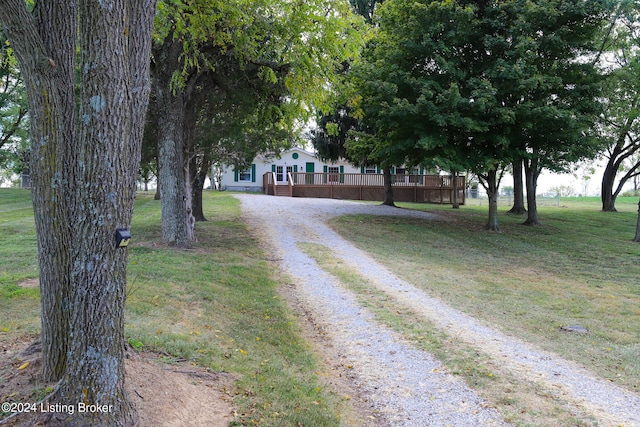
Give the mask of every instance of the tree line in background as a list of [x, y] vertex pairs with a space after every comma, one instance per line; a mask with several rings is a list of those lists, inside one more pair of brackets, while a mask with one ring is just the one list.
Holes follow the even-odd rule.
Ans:
[[[509, 168], [514, 172], [515, 213], [527, 213], [526, 225], [539, 224], [535, 195], [541, 170], [564, 171], [576, 162], [603, 154], [609, 159], [602, 182], [602, 210], [612, 211], [623, 184], [640, 173], [638, 158], [638, 4], [630, 0], [461, 1], [339, 0], [278, 1], [159, 0], [0, 1], [0, 96], [1, 166], [21, 171], [27, 156], [31, 174], [40, 268], [44, 373], [47, 380], [60, 380], [54, 400], [115, 405], [115, 413], [59, 414], [66, 425], [130, 425], [135, 416], [124, 391], [123, 328], [127, 251], [114, 245], [115, 232], [130, 226], [137, 178], [157, 176], [162, 207], [162, 237], [168, 244], [187, 248], [195, 238], [194, 221], [204, 219], [201, 204], [203, 180], [214, 162], [244, 167], [260, 151], [278, 151], [296, 143], [310, 117], [318, 118], [311, 138], [322, 158], [344, 157], [355, 164], [379, 165], [385, 172], [385, 203], [393, 204], [390, 170], [393, 165], [422, 165], [433, 170], [473, 173], [486, 190], [490, 203], [487, 229], [498, 230], [497, 197], [502, 175]], [[27, 126], [30, 130], [30, 156], [26, 154]]]

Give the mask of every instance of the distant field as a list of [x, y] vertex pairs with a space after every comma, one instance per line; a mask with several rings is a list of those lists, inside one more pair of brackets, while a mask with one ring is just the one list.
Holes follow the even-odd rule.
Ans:
[[[537, 196], [538, 207], [558, 207], [578, 209], [601, 210], [601, 201], [599, 197], [547, 197]], [[616, 207], [620, 211], [632, 211], [637, 212], [639, 199], [636, 197], [617, 197]], [[467, 198], [466, 202], [468, 206], [487, 206], [488, 202], [485, 196], [480, 198]], [[498, 202], [499, 207], [511, 208], [513, 202], [513, 198], [508, 196], [500, 195]]]

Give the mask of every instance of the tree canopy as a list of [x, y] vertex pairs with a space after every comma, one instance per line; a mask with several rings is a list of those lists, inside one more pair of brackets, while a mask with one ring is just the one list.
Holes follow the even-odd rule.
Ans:
[[[160, 186], [163, 202], [163, 239], [181, 245], [188, 245], [192, 235], [189, 180], [182, 177], [182, 167], [188, 168], [187, 160], [182, 157], [185, 150], [184, 135], [184, 109], [191, 100], [195, 89], [202, 86], [212, 87], [205, 79], [221, 80], [223, 85], [238, 89], [238, 95], [226, 96], [226, 111], [213, 113], [209, 119], [223, 120], [231, 111], [242, 112], [245, 129], [226, 141], [225, 148], [235, 147], [276, 148], [272, 137], [280, 132], [297, 133], [315, 108], [326, 109], [332, 94], [336, 71], [346, 59], [356, 54], [359, 43], [358, 30], [359, 22], [351, 13], [348, 3], [341, 0], [297, 2], [292, 1], [228, 2], [204, 0], [195, 2], [165, 1], [160, 3], [156, 25], [158, 29], [154, 48], [156, 96], [162, 109], [159, 113], [159, 131]], [[242, 108], [228, 108], [232, 99], [245, 104]], [[236, 157], [245, 157], [250, 150], [238, 149]], [[247, 106], [253, 106], [253, 114], [247, 114]], [[208, 120], [203, 117], [196, 124], [206, 124]], [[253, 138], [245, 142], [240, 138]], [[177, 165], [174, 171], [170, 165]]]
[[571, 2], [559, 0], [533, 3], [517, 1], [424, 1], [408, 2], [388, 0], [381, 7], [377, 16], [378, 27], [362, 61], [353, 67], [358, 69], [356, 85], [364, 120], [375, 129], [376, 137], [371, 140], [371, 151], [393, 153], [396, 160], [404, 154], [411, 164], [428, 158], [446, 160], [447, 165], [470, 170], [480, 178], [490, 198], [488, 229], [497, 230], [496, 202], [501, 168], [518, 158], [535, 159], [535, 165], [529, 164], [538, 174], [542, 167], [560, 169], [569, 162], [595, 153], [588, 141], [587, 131], [597, 111], [598, 77], [594, 64], [585, 59], [593, 50], [595, 36], [609, 9], [605, 2]]
[[640, 30], [638, 26], [640, 11], [637, 2], [621, 1], [610, 26], [604, 36], [604, 43], [606, 53], [603, 57], [604, 67], [609, 74], [604, 86], [604, 99], [605, 109], [599, 122], [600, 137], [606, 145], [604, 152], [606, 164], [601, 183], [602, 211], [615, 211], [615, 201], [627, 182], [640, 176], [640, 164], [637, 159], [640, 148], [640, 83], [638, 79], [640, 72], [640, 58], [637, 50], [640, 45]]

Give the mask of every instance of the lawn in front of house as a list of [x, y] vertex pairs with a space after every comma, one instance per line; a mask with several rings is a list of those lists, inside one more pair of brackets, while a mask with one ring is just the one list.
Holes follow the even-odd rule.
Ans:
[[[347, 216], [333, 219], [330, 224], [342, 235], [385, 265], [397, 275], [461, 311], [571, 360], [577, 361], [605, 378], [636, 392], [640, 390], [640, 283], [640, 244], [631, 242], [635, 233], [637, 200], [619, 199], [617, 213], [600, 213], [598, 200], [562, 199], [560, 207], [540, 207], [541, 228], [523, 226], [524, 217], [500, 214], [501, 234], [483, 230], [487, 217], [486, 206], [466, 206], [454, 211], [450, 206], [399, 204], [405, 208], [425, 210], [443, 216], [443, 221], [431, 221], [399, 217]], [[559, 328], [568, 325], [584, 326], [589, 334], [567, 333]]]
[[[237, 416], [231, 425], [338, 425], [350, 415], [350, 401], [328, 389], [322, 380], [323, 369], [313, 348], [304, 338], [296, 318], [278, 292], [281, 283], [287, 283], [248, 231], [241, 219], [239, 202], [229, 193], [204, 192], [204, 210], [210, 221], [196, 224], [198, 241], [190, 251], [165, 247], [160, 240], [160, 203], [150, 194], [138, 193], [131, 230], [132, 240], [129, 249], [128, 283], [125, 333], [130, 344], [137, 349], [156, 353], [167, 364], [185, 360], [203, 368], [229, 373], [235, 380], [231, 393]], [[38, 277], [36, 242], [30, 194], [28, 190], [0, 189], [0, 306], [0, 341], [11, 342], [15, 340], [37, 338], [40, 327], [39, 288], [22, 286], [26, 280]]]

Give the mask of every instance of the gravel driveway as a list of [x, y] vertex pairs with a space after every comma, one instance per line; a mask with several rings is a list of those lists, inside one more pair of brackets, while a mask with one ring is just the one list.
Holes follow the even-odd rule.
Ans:
[[516, 375], [526, 375], [562, 391], [565, 399], [599, 420], [600, 426], [640, 426], [640, 396], [617, 387], [579, 366], [491, 328], [429, 296], [409, 283], [403, 281], [345, 240], [326, 225], [325, 220], [338, 215], [365, 214], [419, 217], [434, 220], [443, 220], [431, 214], [371, 204], [327, 199], [313, 199], [278, 197], [250, 194], [238, 194], [244, 217], [252, 229], [275, 252], [282, 268], [296, 280], [296, 293], [316, 323], [321, 324], [332, 344], [353, 370], [355, 384], [390, 425], [411, 426], [504, 426], [508, 424], [457, 376], [451, 374], [428, 353], [415, 349], [395, 333], [376, 322], [371, 314], [357, 303], [354, 295], [343, 287], [296, 245], [301, 242], [319, 243], [330, 247], [336, 256], [355, 268], [375, 286], [418, 314], [440, 326], [450, 334], [478, 348]]

